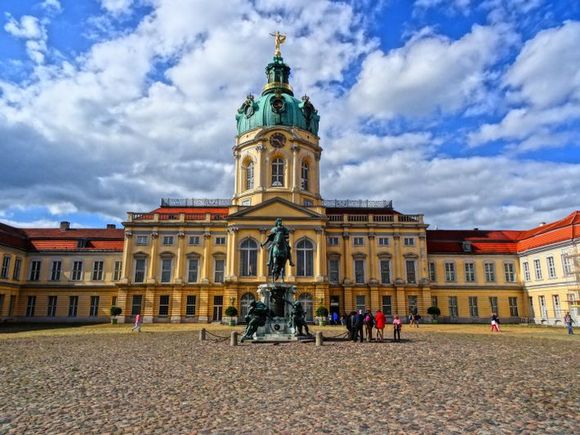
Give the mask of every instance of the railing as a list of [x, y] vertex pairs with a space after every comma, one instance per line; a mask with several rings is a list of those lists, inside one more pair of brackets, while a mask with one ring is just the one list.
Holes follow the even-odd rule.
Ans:
[[382, 200], [338, 200], [323, 200], [322, 202], [324, 207], [333, 208], [385, 208], [392, 209], [392, 201]]
[[367, 215], [348, 215], [348, 221], [351, 222], [368, 222], [369, 218], [369, 216]]
[[419, 222], [422, 220], [422, 216], [420, 215], [398, 215], [398, 221], [401, 222]]
[[334, 222], [341, 222], [343, 220], [343, 216], [341, 215], [328, 215], [329, 221]]
[[232, 205], [232, 200], [228, 199], [207, 199], [185, 198], [161, 198], [161, 207], [226, 207]]
[[384, 223], [400, 223], [404, 224], [409, 223], [423, 223], [423, 215], [381, 215], [363, 214], [365, 215], [357, 214], [347, 214], [341, 215], [333, 214], [328, 216], [328, 221], [334, 223], [344, 222], [361, 223], [365, 222]]
[[373, 217], [373, 221], [376, 222], [394, 222], [394, 216], [392, 215], [374, 215]]
[[212, 213], [211, 215], [211, 219], [212, 221], [217, 220], [225, 220], [227, 216], [227, 214], [216, 213]]
[[130, 213], [128, 213], [130, 222], [139, 221], [147, 222], [146, 221], [158, 222], [173, 221], [181, 222], [188, 221], [224, 221], [227, 217], [227, 213]]
[[201, 221], [206, 220], [206, 214], [204, 213], [196, 213], [192, 214], [185, 214], [185, 220], [190, 221]]
[[154, 214], [148, 213], [131, 213], [132, 217], [132, 220], [153, 220], [154, 218]]
[[160, 221], [175, 220], [179, 220], [180, 216], [179, 214], [168, 214], [162, 213], [160, 214], [159, 215], [159, 219]]

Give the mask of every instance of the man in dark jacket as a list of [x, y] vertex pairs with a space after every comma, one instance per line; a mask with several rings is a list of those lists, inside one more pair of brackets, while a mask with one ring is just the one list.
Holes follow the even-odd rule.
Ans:
[[364, 316], [362, 312], [362, 310], [359, 310], [357, 314], [355, 311], [353, 326], [354, 335], [353, 336], [353, 341], [356, 341], [358, 337], [361, 343], [362, 343], [364, 338], [363, 333]]

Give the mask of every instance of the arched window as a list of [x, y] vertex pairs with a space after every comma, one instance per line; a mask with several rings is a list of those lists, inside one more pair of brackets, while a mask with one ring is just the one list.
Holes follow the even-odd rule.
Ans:
[[313, 243], [305, 238], [299, 241], [296, 246], [296, 258], [297, 276], [313, 276]]
[[272, 187], [280, 187], [284, 186], [284, 160], [280, 158], [275, 158], [272, 163]]
[[309, 166], [308, 162], [304, 161], [303, 160], [301, 167], [301, 189], [305, 191], [309, 191]]
[[240, 246], [240, 276], [246, 277], [255, 276], [257, 275], [257, 259], [258, 249], [257, 242], [252, 239], [248, 238], [243, 240]]
[[305, 312], [305, 320], [309, 322], [313, 322], [313, 299], [311, 294], [309, 293], [303, 293], [298, 297], [298, 301], [301, 302], [303, 308]]
[[247, 163], [245, 170], [245, 186], [246, 190], [249, 190], [254, 188], [254, 163], [251, 161]]
[[240, 302], [240, 315], [243, 320], [248, 313], [248, 312], [251, 302], [255, 301], [255, 296], [251, 293], [246, 293], [241, 297]]

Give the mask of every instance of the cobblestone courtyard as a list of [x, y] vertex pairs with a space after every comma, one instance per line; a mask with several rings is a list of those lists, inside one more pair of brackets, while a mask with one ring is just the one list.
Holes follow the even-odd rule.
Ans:
[[[574, 433], [579, 426], [580, 342], [577, 338], [552, 335], [532, 337], [506, 333], [499, 335], [443, 332], [426, 328], [404, 334], [409, 341], [401, 343], [370, 343], [330, 342], [317, 349], [314, 344], [229, 346], [228, 342], [199, 342], [196, 330], [131, 333], [126, 325], [121, 333], [35, 336], [0, 340], [0, 433], [342, 433], [359, 432], [382, 433]], [[213, 331], [225, 336], [229, 331]]]

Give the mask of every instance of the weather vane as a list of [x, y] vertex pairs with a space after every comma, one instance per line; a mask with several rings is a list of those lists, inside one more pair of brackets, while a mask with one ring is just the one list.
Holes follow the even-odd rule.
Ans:
[[275, 47], [274, 56], [277, 57], [281, 57], [281, 53], [280, 46], [284, 43], [286, 39], [286, 35], [280, 33], [280, 32], [277, 31], [274, 33], [269, 34], [274, 37], [275, 41]]

